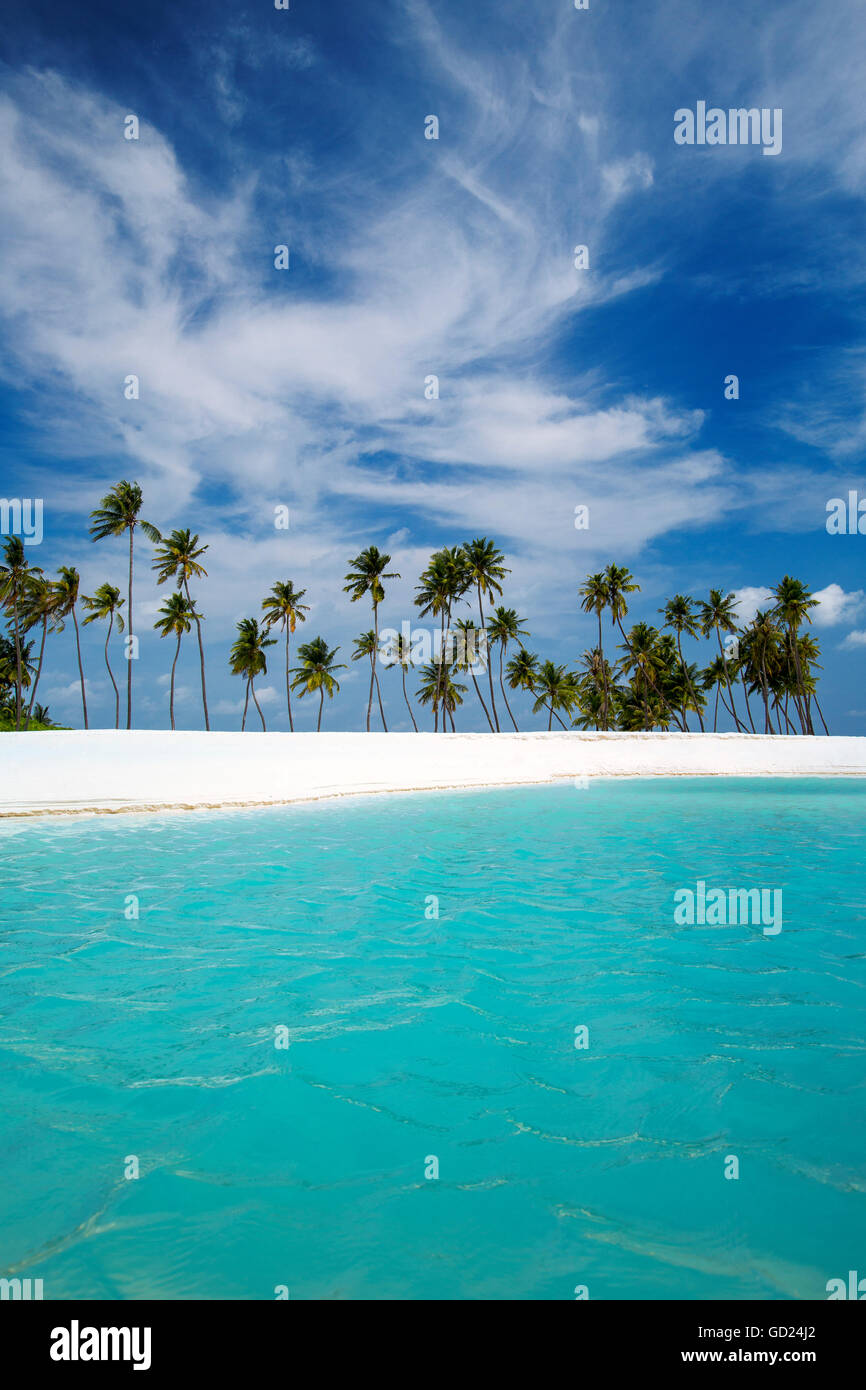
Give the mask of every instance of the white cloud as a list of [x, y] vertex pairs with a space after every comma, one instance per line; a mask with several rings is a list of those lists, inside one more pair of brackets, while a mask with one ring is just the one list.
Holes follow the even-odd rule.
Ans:
[[762, 586], [746, 586], [735, 591], [734, 596], [740, 625], [749, 625], [759, 610], [763, 611], [773, 603], [773, 595], [771, 590]]
[[841, 645], [844, 647], [866, 647], [866, 630], [852, 630], [846, 637]]
[[812, 611], [812, 622], [818, 626], [832, 626], [849, 621], [853, 621], [861, 612], [866, 601], [866, 592], [859, 590], [847, 593], [837, 583], [832, 583], [823, 589], [813, 593], [813, 597], [818, 600], [820, 606]]

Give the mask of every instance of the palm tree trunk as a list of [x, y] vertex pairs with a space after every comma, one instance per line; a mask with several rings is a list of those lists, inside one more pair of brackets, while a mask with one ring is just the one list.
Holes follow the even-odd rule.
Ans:
[[322, 715], [323, 709], [324, 687], [320, 685], [320, 703], [317, 726], [317, 733], [321, 730]]
[[[206, 731], [210, 730], [206, 691], [205, 664], [200, 618], [196, 614], [195, 618], [200, 659], [201, 682], [203, 707]], [[185, 594], [188, 602], [192, 608], [192, 601], [190, 596], [188, 580], [184, 580]]]
[[117, 730], [119, 726], [119, 692], [110, 665], [108, 655], [109, 642], [113, 627], [113, 610], [110, 614], [110, 621], [104, 649], [104, 656], [105, 662], [115, 695], [116, 712], [115, 729]]
[[132, 654], [134, 650], [133, 635], [133, 547], [134, 521], [129, 525], [128, 597], [128, 628], [129, 650], [127, 658], [127, 730], [131, 730], [132, 726]]
[[765, 734], [775, 732], [770, 719], [769, 706], [769, 689], [767, 677], [766, 666], [762, 654], [760, 670], [763, 702], [765, 706]]
[[248, 678], [246, 689], [246, 693], [242, 723], [242, 732], [244, 732], [247, 715], [249, 699], [250, 679]]
[[[690, 675], [686, 672], [686, 668], [683, 659], [681, 647], [681, 634], [678, 630], [677, 637], [677, 643], [681, 666], [687, 677], [687, 683], [695, 703], [695, 711], [698, 716], [701, 732], [705, 732], [705, 729], [697, 698], [697, 693], [691, 680]], [[686, 723], [685, 712], [684, 706], [683, 717], [683, 722]]]
[[724, 667], [725, 681], [730, 701], [730, 707], [738, 732], [748, 732], [741, 723], [735, 709], [735, 704], [731, 687], [727, 669], [727, 664], [721, 639], [719, 625], [714, 624], [717, 636], [717, 640]]
[[748, 688], [744, 673], [741, 668], [740, 675], [748, 717], [752, 732], [756, 734], [756, 730], [750, 706]]
[[490, 727], [491, 731], [495, 731], [494, 725], [485, 703], [474, 673], [470, 668], [469, 673], [472, 679], [474, 687], [479, 699]]
[[[375, 678], [375, 645], [373, 650], [370, 654], [371, 666], [371, 674], [370, 685], [366, 718], [366, 731], [370, 733], [371, 723], [371, 714], [373, 698]], [[376, 605], [374, 601], [373, 605], [374, 621], [374, 627], [377, 622]]]
[[266, 732], [266, 726], [264, 717], [255, 692], [253, 679], [250, 679], [250, 688], [255, 706], [259, 714], [262, 725], [262, 729]]
[[713, 733], [717, 733], [717, 724], [719, 700], [719, 685], [717, 682], [716, 687], [716, 695], [714, 709]]
[[494, 688], [485, 627], [483, 613], [481, 586], [479, 581], [477, 586], [478, 592], [479, 609], [481, 632], [484, 636], [484, 646], [489, 684], [492, 714], [496, 732], [500, 731], [498, 716], [495, 705]]
[[519, 730], [508, 700], [504, 685], [503, 674], [504, 649], [502, 644], [500, 644], [499, 681], [504, 702], [514, 728], [515, 732], [519, 732]]
[[290, 626], [288, 618], [286, 618], [286, 677], [287, 699], [289, 724], [291, 733], [293, 731], [293, 721], [291, 705], [290, 690]]
[[815, 701], [816, 708], [818, 709], [819, 715], [826, 735], [829, 736], [829, 730], [823, 715], [823, 713], [816, 693], [813, 697]]
[[[440, 626], [440, 649], [437, 673], [436, 695], [433, 702], [434, 710], [434, 732], [438, 732], [439, 726], [439, 705], [443, 671], [443, 665], [445, 653], [445, 611], [444, 607], [441, 611]], [[443, 733], [446, 729], [443, 710]]]
[[17, 680], [16, 685], [16, 731], [20, 731], [21, 725], [23, 681], [22, 656], [20, 637], [17, 588], [13, 588], [13, 606]]
[[[796, 630], [789, 623], [789, 634], [794, 657], [795, 667], [797, 677], [798, 691], [801, 696], [805, 697], [805, 692], [803, 683], [802, 672], [796, 635]], [[807, 709], [806, 708], [804, 723], [804, 732], [814, 736], [814, 729]]]
[[602, 721], [606, 731], [608, 727], [608, 687], [606, 665], [604, 657], [603, 646], [602, 609], [598, 607], [597, 611], [599, 639], [599, 651], [601, 662], [603, 681], [603, 702]]
[[35, 702], [36, 691], [41, 673], [47, 630], [47, 615], [43, 615], [42, 626], [42, 633], [38, 663], [30, 698], [24, 727], [26, 732], [28, 730]]
[[89, 728], [82, 661], [81, 657], [79, 628], [74, 603], [71, 609], [75, 629], [77, 653], [83, 709], [84, 723], [85, 731]]
[[176, 666], [180, 650], [181, 638], [181, 633], [179, 632], [177, 637], [176, 650], [171, 670], [170, 691], [170, 718], [171, 730], [175, 732], [174, 704], [175, 676]]
[[380, 684], [378, 679], [378, 675], [376, 672], [376, 688], [379, 708], [384, 732], [388, 732], [387, 726], [385, 718], [381, 693]]
[[418, 729], [414, 714], [408, 696], [406, 689], [406, 670], [405, 666], [401, 666], [402, 676], [402, 684], [405, 701], [411, 717], [414, 730], [417, 734]]

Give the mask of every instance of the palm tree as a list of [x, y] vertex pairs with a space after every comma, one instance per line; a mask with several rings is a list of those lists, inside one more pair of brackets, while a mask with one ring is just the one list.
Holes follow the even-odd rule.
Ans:
[[318, 636], [311, 641], [298, 647], [298, 658], [301, 664], [292, 670], [292, 674], [295, 678], [292, 683], [292, 689], [299, 691], [299, 699], [307, 692], [319, 691], [320, 699], [317, 727], [317, 732], [321, 730], [324, 696], [326, 692], [331, 699], [341, 686], [332, 673], [336, 670], [346, 669], [345, 664], [335, 664], [334, 659], [340, 647], [330, 650], [324, 638]]
[[[464, 596], [471, 582], [463, 551], [459, 548], [445, 548], [432, 555], [416, 589], [415, 605], [420, 609], [421, 617], [431, 613], [440, 617], [440, 645], [438, 661], [439, 671], [443, 674], [446, 661], [446, 619], [449, 625], [453, 604]], [[425, 703], [431, 703], [434, 710], [434, 731], [438, 730], [440, 702], [439, 698]], [[446, 722], [443, 713], [442, 732], [446, 731]], [[492, 731], [494, 726], [489, 714], [486, 714]]]
[[708, 636], [711, 631], [715, 631], [720, 654], [725, 662], [723, 670], [727, 688], [730, 708], [737, 730], [741, 732], [747, 732], [737, 713], [729, 674], [720, 632], [733, 633], [737, 631], [736, 620], [736, 602], [733, 594], [723, 595], [720, 590], [710, 589], [709, 600], [699, 602], [699, 618], [701, 630], [704, 636]]
[[74, 567], [60, 567], [58, 572], [61, 577], [55, 583], [56, 606], [55, 610], [62, 631], [63, 620], [71, 614], [74, 625], [85, 731], [89, 728], [84, 678], [80, 644], [80, 635], [76, 609], [76, 604], [79, 595], [80, 575]]
[[675, 633], [680, 666], [686, 677], [685, 686], [685, 697], [682, 703], [682, 711], [683, 723], [687, 730], [686, 708], [689, 694], [691, 697], [691, 706], [698, 715], [701, 731], [705, 731], [696, 689], [692, 683], [683, 657], [681, 641], [683, 632], [696, 639], [698, 635], [698, 621], [693, 608], [693, 600], [687, 596], [679, 594], [668, 601], [663, 609], [659, 610], [665, 618], [665, 625], [671, 628]]
[[557, 711], [561, 709], [569, 713], [578, 699], [575, 679], [567, 670], [564, 665], [557, 665], [552, 661], [546, 660], [541, 665], [538, 671], [535, 688], [536, 698], [532, 711], [538, 713], [542, 708], [549, 708], [548, 732], [552, 730], [552, 722], [554, 715], [563, 728], [567, 727], [563, 722]]
[[175, 731], [174, 702], [176, 665], [179, 657], [182, 636], [190, 630], [192, 622], [196, 616], [192, 603], [183, 592], [178, 591], [169, 595], [160, 609], [154, 627], [159, 632], [161, 637], [172, 635], [176, 637], [176, 646], [171, 668], [170, 687], [170, 720], [171, 730]]
[[[357, 637], [355, 649], [352, 655], [352, 660], [356, 661], [365, 657], [369, 658], [372, 670], [376, 656], [378, 642], [376, 633], [373, 628]], [[387, 725], [385, 721], [384, 711], [382, 707], [381, 694], [379, 694], [379, 703], [384, 731], [387, 732]]]
[[519, 689], [535, 696], [535, 688], [538, 677], [538, 656], [529, 652], [525, 647], [521, 646], [518, 652], [507, 664], [505, 672], [509, 688], [513, 690]]
[[[500, 582], [510, 570], [503, 566], [504, 556], [492, 542], [486, 538], [476, 538], [465, 544], [462, 548], [471, 583], [475, 584], [477, 590], [481, 630], [485, 630], [482, 595], [487, 594], [501, 596], [502, 588]], [[492, 713], [496, 731], [500, 731], [495, 702], [492, 671], [488, 660], [487, 666]]]
[[303, 622], [310, 607], [301, 602], [307, 590], [295, 591], [292, 580], [275, 583], [270, 593], [263, 601], [262, 606], [268, 631], [278, 623], [285, 632], [286, 686], [289, 726], [293, 733], [293, 719], [291, 705], [290, 665], [290, 635], [295, 632], [297, 622]]
[[804, 733], [815, 735], [803, 682], [803, 675], [798, 642], [798, 629], [804, 621], [812, 623], [810, 610], [818, 605], [818, 600], [814, 599], [806, 586], [800, 581], [786, 575], [772, 592], [776, 600], [775, 614], [786, 626], [796, 679], [795, 701]]
[[38, 661], [29, 704], [24, 725], [25, 730], [29, 729], [30, 722], [33, 715], [36, 694], [43, 663], [47, 632], [55, 629], [57, 595], [53, 584], [44, 578], [41, 570], [30, 569], [28, 573], [21, 604], [21, 625], [23, 633], [27, 633], [38, 624], [41, 624], [41, 635]]
[[384, 599], [383, 579], [400, 579], [399, 573], [386, 571], [392, 557], [380, 553], [377, 547], [370, 546], [349, 562], [349, 570], [343, 592], [350, 593], [352, 602], [357, 601], [369, 592], [372, 602], [374, 621], [375, 646], [371, 658], [371, 679], [367, 711], [366, 728], [369, 733], [374, 686], [377, 690], [382, 721], [385, 726], [384, 715], [376, 671], [376, 660], [378, 644], [378, 606]]
[[83, 620], [83, 625], [87, 625], [99, 619], [109, 618], [109, 625], [104, 648], [104, 659], [115, 695], [116, 716], [115, 721], [115, 729], [119, 729], [119, 692], [108, 657], [108, 647], [114, 624], [116, 619], [119, 632], [124, 631], [124, 620], [119, 611], [124, 602], [119, 589], [105, 582], [96, 591], [92, 597], [82, 596], [82, 601], [86, 609], [92, 610], [90, 615]]
[[475, 675], [474, 667], [477, 659], [476, 635], [480, 632], [472, 618], [461, 618], [455, 622], [455, 629], [459, 634], [458, 650], [455, 655], [454, 668], [470, 674], [474, 688], [492, 730], [493, 724]]
[[194, 535], [187, 529], [174, 529], [169, 537], [160, 539], [152, 565], [158, 576], [158, 584], [162, 584], [171, 579], [175, 579], [178, 589], [183, 591], [196, 625], [200, 662], [201, 685], [205, 728], [210, 731], [206, 691], [205, 664], [201, 626], [202, 617], [195, 608], [190, 592], [189, 583], [190, 578], [207, 577], [207, 572], [199, 562], [200, 558], [209, 547], [205, 545], [199, 546], [199, 535]]
[[488, 628], [488, 638], [492, 644], [497, 644], [499, 649], [499, 682], [504, 702], [515, 731], [519, 732], [517, 724], [507, 698], [503, 677], [503, 664], [509, 641], [519, 641], [524, 636], [531, 635], [528, 629], [521, 626], [524, 620], [518, 616], [516, 610], [498, 606], [494, 612]]
[[659, 689], [659, 678], [665, 666], [658, 644], [659, 634], [655, 627], [639, 621], [633, 626], [624, 643], [625, 654], [620, 661], [620, 669], [631, 676], [635, 694], [643, 705], [645, 720], [644, 727], [649, 731], [658, 720], [654, 719], [650, 694], [657, 694], [667, 704]]
[[265, 649], [276, 644], [276, 640], [267, 636], [267, 625], [260, 628], [256, 618], [245, 618], [237, 623], [238, 636], [233, 644], [230, 654], [230, 668], [233, 674], [238, 674], [246, 677], [246, 690], [241, 732], [245, 730], [249, 699], [251, 693], [262, 724], [262, 730], [266, 731], [265, 719], [255, 693], [254, 680], [256, 676], [267, 673]]
[[30, 568], [27, 561], [22, 537], [11, 535], [4, 542], [4, 562], [0, 567], [0, 602], [13, 617], [14, 639], [16, 658], [16, 730], [20, 730], [22, 709], [23, 671], [21, 643], [20, 610]]
[[770, 715], [769, 700], [771, 685], [771, 673], [781, 667], [783, 634], [776, 621], [775, 614], [769, 611], [764, 612], [758, 611], [739, 641], [739, 655], [749, 671], [753, 689], [760, 689], [765, 711], [765, 733], [776, 733]]
[[392, 643], [389, 655], [392, 664], [397, 664], [401, 667], [402, 687], [405, 702], [411, 718], [414, 731], [418, 733], [418, 728], [406, 688], [406, 671], [413, 666], [411, 640], [400, 631]]
[[453, 718], [454, 710], [463, 703], [463, 697], [468, 687], [452, 680], [453, 667], [449, 665], [436, 664], [432, 662], [420, 668], [419, 673], [421, 681], [416, 697], [422, 705], [432, 704], [437, 713], [440, 706], [442, 710], [442, 729], [447, 732], [446, 721], [450, 717], [452, 731], [456, 731]]
[[601, 656], [601, 669], [604, 681], [601, 720], [601, 727], [607, 729], [609, 725], [609, 708], [608, 663], [604, 660], [603, 647], [602, 616], [609, 603], [609, 587], [606, 575], [600, 572], [588, 575], [578, 594], [582, 597], [582, 610], [587, 613], [593, 612], [597, 615], [598, 631], [598, 650]]
[[826, 734], [830, 735], [817, 694], [817, 681], [812, 668], [823, 669], [817, 659], [820, 654], [820, 645], [812, 635], [807, 633], [798, 639], [799, 656], [803, 672], [803, 683], [806, 694], [807, 709], [811, 704], [813, 698]]
[[[129, 550], [127, 606], [128, 640], [132, 643], [133, 633], [133, 540], [135, 527], [140, 524], [146, 536], [154, 543], [159, 543], [161, 539], [159, 531], [148, 521], [139, 521], [139, 514], [142, 504], [142, 492], [138, 484], [123, 480], [102, 498], [100, 507], [91, 513], [92, 524], [90, 528], [90, 534], [93, 541], [122, 534], [125, 530], [129, 535]], [[130, 650], [127, 669], [127, 730], [132, 728], [132, 651]]]

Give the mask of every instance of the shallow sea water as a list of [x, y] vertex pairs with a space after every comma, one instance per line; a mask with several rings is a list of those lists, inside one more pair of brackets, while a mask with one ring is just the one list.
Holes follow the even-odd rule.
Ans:
[[[866, 1249], [866, 893], [866, 783], [852, 780], [680, 779], [383, 796], [276, 809], [3, 823], [0, 947], [0, 1275], [43, 1278], [45, 1298], [271, 1298], [284, 1285], [293, 1299], [570, 1299], [582, 1284], [593, 1298], [824, 1298], [827, 1280], [862, 1268]], [[676, 926], [673, 893], [702, 879], [709, 887], [782, 889], [783, 931], [770, 937], [758, 925]], [[739, 1179], [724, 1178], [729, 1155], [739, 1159]], [[578, 1027], [588, 1028], [588, 1048], [574, 1047]], [[134, 1155], [141, 1177], [126, 1179]]]

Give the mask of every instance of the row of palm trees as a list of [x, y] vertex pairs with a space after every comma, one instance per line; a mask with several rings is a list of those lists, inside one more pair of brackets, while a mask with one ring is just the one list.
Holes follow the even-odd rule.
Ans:
[[[531, 635], [516, 610], [497, 603], [509, 572], [495, 543], [484, 537], [434, 552], [418, 582], [414, 601], [420, 616], [438, 619], [439, 650], [420, 661], [405, 628], [385, 641], [379, 625], [386, 584], [402, 577], [390, 568], [391, 557], [371, 545], [350, 561], [343, 590], [353, 602], [370, 601], [373, 626], [358, 636], [351, 660], [370, 662], [366, 728], [371, 730], [375, 700], [382, 729], [387, 729], [379, 666], [400, 668], [403, 697], [415, 731], [419, 728], [406, 686], [407, 671], [418, 666], [417, 702], [431, 710], [435, 732], [455, 731], [455, 715], [470, 687], [458, 678], [468, 674], [490, 731], [519, 728], [506, 692], [523, 691], [533, 699], [533, 713], [547, 713], [547, 725], [602, 730], [688, 729], [692, 714], [703, 732], [709, 692], [715, 691], [713, 729], [717, 728], [721, 704], [738, 731], [757, 731], [752, 701], [763, 715], [763, 732], [814, 734], [813, 709], [827, 728], [817, 696], [818, 643], [803, 628], [817, 602], [801, 582], [786, 575], [773, 592], [773, 604], [740, 627], [733, 595], [712, 589], [706, 601], [678, 594], [661, 609], [661, 628], [640, 621], [625, 631], [629, 597], [641, 589], [627, 569], [613, 564], [587, 578], [579, 591], [583, 611], [597, 617], [598, 641], [573, 670], [529, 652], [523, 640]], [[155, 618], [154, 629], [175, 642], [169, 677], [169, 718], [175, 729], [175, 677], [183, 637], [196, 627], [205, 729], [210, 729], [202, 622], [191, 586], [208, 575], [202, 560], [208, 549], [190, 529], [175, 529], [167, 536], [141, 517], [142, 495], [139, 485], [123, 480], [112, 489], [90, 516], [92, 540], [128, 535], [127, 597], [109, 581], [83, 596], [77, 569], [62, 566], [53, 580], [29, 563], [20, 537], [7, 538], [0, 573], [0, 603], [9, 619], [9, 636], [0, 649], [0, 699], [16, 729], [29, 728], [38, 708], [36, 698], [48, 634], [73, 624], [85, 729], [89, 727], [78, 613], [80, 600], [84, 624], [106, 622], [104, 661], [115, 696], [115, 727], [121, 727], [121, 695], [110, 660], [110, 638], [124, 633], [126, 664], [126, 728], [133, 727], [132, 680], [138, 640], [132, 625], [135, 535], [139, 528], [154, 546], [152, 565], [159, 585], [174, 585]], [[310, 609], [290, 580], [275, 583], [261, 604], [261, 616], [241, 619], [229, 658], [230, 670], [246, 682], [241, 729], [246, 728], [250, 699], [266, 729], [254, 681], [267, 673], [268, 651], [283, 636], [288, 723], [294, 731], [292, 695], [319, 694], [317, 729], [321, 729], [325, 698], [340, 692], [338, 652], [321, 635], [299, 645], [293, 667], [290, 641]], [[711, 638], [716, 651], [706, 668], [687, 661], [682, 638]], [[610, 662], [604, 651], [604, 620], [608, 615], [620, 655]]]

